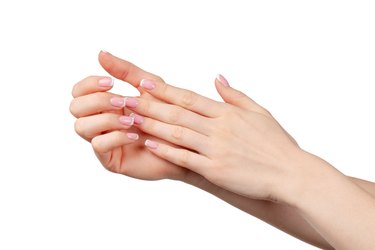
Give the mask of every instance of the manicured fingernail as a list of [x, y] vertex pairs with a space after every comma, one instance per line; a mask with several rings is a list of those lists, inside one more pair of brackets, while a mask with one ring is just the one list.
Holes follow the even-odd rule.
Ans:
[[103, 87], [112, 87], [114, 83], [113, 79], [109, 77], [103, 77], [105, 78], [101, 78], [98, 82], [99, 85]]
[[132, 114], [131, 112], [130, 117], [133, 117], [134, 119], [134, 123], [138, 125], [142, 124], [144, 121], [144, 117], [133, 113]]
[[157, 142], [153, 141], [147, 139], [145, 142], [145, 144], [148, 148], [153, 149], [157, 149], [159, 144]]
[[151, 80], [143, 79], [142, 78], [140, 85], [143, 88], [149, 90], [153, 90], [156, 86], [155, 82]]
[[229, 87], [230, 86], [227, 80], [220, 74], [219, 73], [216, 77], [216, 78], [220, 83], [226, 87]]
[[101, 52], [107, 54], [111, 54], [109, 52], [105, 50], [101, 50]]
[[125, 106], [129, 108], [136, 108], [138, 106], [139, 102], [136, 98], [127, 97], [126, 99], [125, 97]]
[[138, 140], [139, 139], [139, 135], [135, 133], [127, 133], [127, 137], [132, 140]]
[[132, 126], [134, 123], [134, 117], [128, 116], [121, 116], [119, 119], [120, 123], [124, 124], [125, 125]]
[[110, 103], [114, 106], [116, 107], [120, 107], [120, 108], [125, 106], [125, 98], [115, 97], [114, 97], [110, 99]]

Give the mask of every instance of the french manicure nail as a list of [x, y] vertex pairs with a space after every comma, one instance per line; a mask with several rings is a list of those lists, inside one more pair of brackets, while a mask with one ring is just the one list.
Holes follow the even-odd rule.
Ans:
[[107, 51], [102, 49], [101, 52], [107, 54], [111, 54]]
[[120, 123], [125, 125], [132, 126], [134, 123], [134, 117], [128, 116], [121, 116], [119, 119]]
[[135, 133], [127, 133], [127, 137], [132, 140], [138, 140], [139, 139], [139, 135]]
[[219, 73], [216, 77], [216, 78], [223, 86], [228, 87], [230, 86], [228, 81], [220, 74]]
[[138, 106], [139, 102], [136, 98], [128, 97], [126, 98], [125, 99], [125, 106], [129, 108], [136, 108]]
[[120, 108], [125, 106], [125, 98], [115, 97], [114, 97], [110, 99], [110, 103], [114, 106], [116, 107], [120, 107]]
[[144, 121], [144, 117], [133, 113], [132, 112], [129, 116], [134, 118], [134, 123], [138, 125], [142, 124]]
[[148, 148], [153, 149], [157, 149], [159, 144], [157, 142], [153, 141], [147, 139], [145, 142], [145, 144]]
[[102, 78], [98, 81], [98, 84], [103, 87], [112, 87], [114, 83], [113, 79], [109, 77], [104, 77]]
[[143, 88], [147, 90], [153, 90], [156, 86], [155, 82], [151, 80], [146, 79], [142, 79], [140, 85]]

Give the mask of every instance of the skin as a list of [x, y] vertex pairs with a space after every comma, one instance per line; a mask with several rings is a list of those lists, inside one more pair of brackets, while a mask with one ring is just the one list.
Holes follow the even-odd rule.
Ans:
[[[70, 108], [73, 115], [77, 117], [75, 128], [78, 134], [91, 143], [98, 158], [109, 171], [140, 179], [155, 180], [168, 178], [185, 182], [207, 191], [246, 212], [306, 242], [325, 249], [370, 249], [375, 247], [370, 239], [375, 233], [375, 183], [347, 177], [342, 174], [325, 161], [300, 149], [296, 142], [277, 122], [269, 112], [242, 93], [228, 86], [217, 78], [215, 85], [225, 103], [220, 103], [186, 90], [167, 85], [162, 79], [108, 53], [100, 53], [99, 60], [102, 66], [114, 77], [129, 83], [140, 90], [140, 98], [130, 99], [120, 105], [113, 105], [113, 100], [123, 100], [121, 96], [108, 92], [111, 86], [103, 87], [98, 85], [100, 77], [94, 76], [86, 78], [74, 86], [72, 94], [74, 98]], [[143, 118], [137, 117], [135, 125], [121, 125], [120, 117], [132, 113], [141, 114]], [[151, 80], [155, 87], [151, 90], [139, 86], [142, 79]], [[135, 133], [139, 135], [139, 140], [128, 139], [127, 133]], [[153, 140], [152, 147], [144, 147], [145, 139]], [[360, 214], [352, 213], [360, 208]], [[366, 228], [365, 232], [356, 228]]]

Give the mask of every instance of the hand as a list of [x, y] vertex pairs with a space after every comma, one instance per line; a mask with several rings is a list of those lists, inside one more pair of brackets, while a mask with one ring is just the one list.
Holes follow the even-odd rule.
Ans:
[[[71, 112], [77, 119], [75, 125], [76, 132], [82, 137], [91, 143], [98, 158], [104, 167], [111, 171], [136, 178], [150, 180], [164, 179], [165, 178], [183, 180], [188, 170], [177, 166], [152, 154], [144, 147], [143, 142], [146, 135], [136, 128], [131, 128], [133, 123], [133, 118], [129, 117], [130, 112], [124, 109], [121, 102], [125, 99], [121, 96], [107, 92], [112, 88], [110, 78], [104, 78], [96, 76], [92, 76], [86, 78], [75, 85], [72, 92], [74, 99], [71, 104], [70, 108]], [[157, 80], [162, 82], [161, 78], [144, 71], [130, 63], [115, 57], [107, 53], [102, 52], [99, 56], [99, 60], [101, 64], [110, 74], [119, 79], [128, 82], [137, 87], [142, 78], [148, 78]], [[141, 91], [143, 99], [156, 101], [153, 97], [146, 92]], [[168, 143], [158, 139], [151, 136], [152, 139], [164, 143]], [[139, 117], [135, 117], [135, 122], [138, 122]], [[150, 138], [149, 134], [146, 138]]]
[[302, 176], [298, 161], [303, 154], [297, 144], [272, 116], [269, 112], [242, 93], [228, 86], [222, 76], [220, 81], [216, 79], [216, 88], [226, 103], [220, 103], [186, 90], [177, 88], [156, 80], [143, 80], [141, 84], [144, 90], [165, 103], [158, 102], [142, 98], [128, 98], [129, 108], [141, 115], [145, 116], [142, 123], [135, 126], [146, 133], [172, 143], [178, 147], [150, 140], [145, 143], [153, 153], [161, 158], [200, 174], [213, 183], [233, 192], [253, 198], [277, 201], [284, 199], [283, 187], [294, 185], [294, 179]]

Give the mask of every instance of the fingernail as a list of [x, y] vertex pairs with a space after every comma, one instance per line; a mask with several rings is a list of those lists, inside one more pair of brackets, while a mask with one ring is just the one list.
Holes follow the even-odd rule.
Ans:
[[138, 140], [139, 139], [139, 135], [135, 133], [127, 133], [127, 137], [132, 140]]
[[121, 116], [119, 119], [120, 123], [122, 123], [122, 124], [130, 126], [134, 124], [134, 117], [128, 116]]
[[125, 106], [125, 98], [118, 97], [114, 97], [110, 99], [110, 103], [114, 106], [116, 107], [120, 107], [120, 108]]
[[144, 117], [133, 113], [132, 114], [131, 112], [130, 117], [133, 117], [134, 119], [134, 123], [138, 125], [142, 124], [144, 120]]
[[126, 98], [125, 99], [125, 106], [129, 108], [136, 108], [138, 106], [139, 102], [136, 98], [128, 97]]
[[98, 82], [99, 85], [103, 87], [112, 87], [114, 83], [113, 79], [109, 77], [103, 77], [105, 78], [101, 78]]
[[145, 144], [148, 148], [153, 149], [157, 149], [159, 144], [157, 142], [153, 141], [147, 139], [145, 142]]
[[143, 79], [142, 78], [140, 85], [143, 88], [149, 90], [153, 90], [156, 86], [155, 82], [151, 80]]
[[223, 86], [228, 87], [230, 86], [227, 80], [220, 74], [219, 73], [216, 77], [216, 78]]
[[107, 54], [111, 54], [109, 52], [105, 50], [101, 50], [101, 52]]

